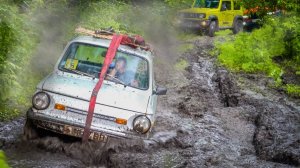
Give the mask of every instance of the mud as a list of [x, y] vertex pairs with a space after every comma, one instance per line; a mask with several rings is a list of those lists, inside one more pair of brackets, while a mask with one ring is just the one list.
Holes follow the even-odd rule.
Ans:
[[300, 142], [299, 129], [300, 117], [299, 112], [295, 109], [285, 106], [281, 104], [275, 104], [266, 100], [261, 106], [258, 116], [255, 121], [257, 128], [254, 135], [254, 143], [258, 156], [262, 159], [264, 159], [284, 163], [300, 166]]
[[24, 122], [24, 117], [11, 122], [0, 124], [0, 146], [6, 153], [12, 167], [123, 167], [292, 167], [299, 166], [300, 142], [300, 115], [299, 100], [289, 98], [281, 92], [266, 86], [272, 84], [272, 80], [258, 75], [233, 74], [218, 65], [214, 57], [210, 56], [209, 52], [213, 47], [213, 38], [205, 37], [200, 37], [194, 42], [195, 48], [181, 55], [177, 56], [171, 60], [183, 58], [188, 60], [189, 64], [185, 71], [173, 69], [166, 57], [156, 57], [156, 74], [158, 83], [165, 85], [168, 89], [168, 94], [159, 98], [158, 104], [156, 125], [154, 128], [152, 137], [148, 140], [121, 140], [111, 139], [107, 144], [95, 143], [82, 144], [77, 140], [53, 135], [30, 142], [21, 141], [22, 126]]

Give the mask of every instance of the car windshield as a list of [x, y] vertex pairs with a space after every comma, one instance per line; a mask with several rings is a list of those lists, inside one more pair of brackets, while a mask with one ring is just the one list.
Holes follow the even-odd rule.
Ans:
[[[106, 56], [107, 48], [105, 47], [82, 43], [72, 43], [68, 48], [65, 54], [58, 67], [60, 70], [92, 77], [98, 78], [100, 72]], [[144, 58], [123, 52], [118, 51], [112, 63], [109, 67], [109, 69], [107, 73], [109, 77], [106, 77], [106, 80], [111, 80], [125, 85], [144, 90], [148, 89], [149, 83], [149, 79], [148, 62]]]
[[220, 1], [218, 0], [195, 0], [194, 7], [195, 8], [218, 8], [219, 4]]

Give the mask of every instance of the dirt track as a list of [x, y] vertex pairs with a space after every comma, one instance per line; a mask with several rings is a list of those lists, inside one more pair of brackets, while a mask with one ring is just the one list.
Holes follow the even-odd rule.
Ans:
[[159, 101], [156, 126], [152, 138], [147, 141], [112, 142], [106, 147], [93, 143], [83, 145], [73, 140], [63, 141], [56, 137], [46, 137], [30, 143], [21, 141], [21, 131], [24, 119], [20, 118], [9, 123], [0, 123], [0, 144], [6, 153], [12, 167], [77, 167], [96, 166], [119, 167], [287, 167], [300, 166], [300, 113], [299, 100], [289, 100], [284, 94], [266, 87], [272, 81], [261, 76], [229, 74], [226, 70], [216, 66], [215, 59], [208, 54], [213, 42], [213, 38], [205, 37], [199, 37], [194, 43], [194, 49], [179, 56], [188, 60], [189, 66], [184, 70], [179, 70], [168, 64], [164, 57], [157, 57], [156, 66], [157, 83], [167, 86], [168, 90], [167, 96], [160, 97]]

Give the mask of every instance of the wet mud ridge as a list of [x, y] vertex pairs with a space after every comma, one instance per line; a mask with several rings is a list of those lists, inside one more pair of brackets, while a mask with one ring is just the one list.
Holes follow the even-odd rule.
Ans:
[[[127, 167], [297, 167], [300, 163], [300, 147], [299, 143], [300, 127], [300, 109], [298, 100], [289, 100], [285, 95], [274, 90], [268, 90], [266, 86], [270, 83], [269, 79], [261, 77], [232, 74], [217, 65], [215, 59], [209, 55], [213, 43], [212, 38], [203, 37], [195, 42], [195, 49], [186, 53], [182, 57], [188, 59], [190, 66], [182, 73], [169, 73], [168, 77], [163, 76], [164, 79], [157, 79], [161, 82], [165, 81], [169, 90], [167, 96], [163, 97], [159, 103], [158, 113], [156, 126], [154, 132], [154, 137], [145, 150], [132, 152], [125, 150], [112, 154], [111, 158], [114, 163], [127, 163]], [[158, 71], [157, 74], [163, 74]]]
[[189, 66], [183, 71], [168, 68], [161, 62], [168, 63], [163, 59], [156, 68], [157, 83], [168, 86], [168, 95], [159, 98], [156, 124], [152, 137], [148, 140], [123, 141], [111, 140], [107, 145], [94, 143], [82, 144], [75, 140], [64, 140], [56, 136], [43, 138], [30, 142], [22, 142], [21, 137], [21, 128], [25, 119], [21, 118], [9, 123], [2, 123], [0, 130], [0, 144], [8, 156], [11, 167], [84, 167], [88, 166], [121, 167], [263, 167], [296, 167], [300, 165], [300, 109], [298, 100], [290, 100], [283, 94], [275, 90], [268, 89], [269, 80], [260, 76], [231, 74], [227, 70], [217, 66], [215, 58], [208, 54], [212, 48], [213, 38], [202, 37], [195, 41], [195, 47], [181, 56], [189, 61]]

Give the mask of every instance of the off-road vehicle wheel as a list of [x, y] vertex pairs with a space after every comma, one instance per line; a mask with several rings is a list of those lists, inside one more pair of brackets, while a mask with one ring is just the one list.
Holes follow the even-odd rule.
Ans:
[[243, 21], [240, 19], [239, 19], [235, 21], [233, 28], [233, 33], [236, 34], [243, 30]]
[[208, 33], [207, 32], [208, 36], [213, 37], [214, 37], [215, 33], [215, 32], [217, 29], [217, 25], [216, 21], [212, 21], [209, 26]]
[[26, 141], [35, 139], [39, 137], [37, 127], [34, 125], [32, 120], [28, 118], [26, 118], [26, 120], [23, 131], [23, 140], [25, 140]]

